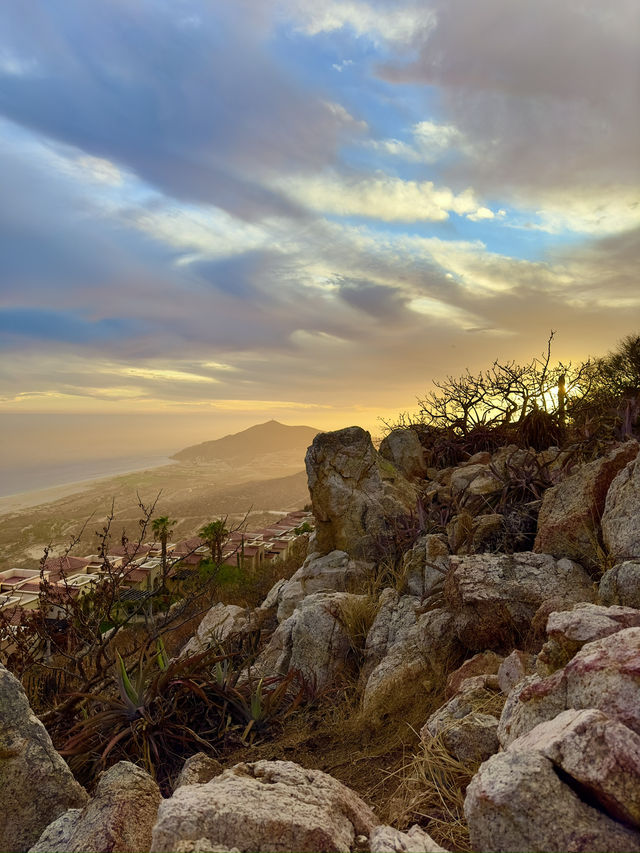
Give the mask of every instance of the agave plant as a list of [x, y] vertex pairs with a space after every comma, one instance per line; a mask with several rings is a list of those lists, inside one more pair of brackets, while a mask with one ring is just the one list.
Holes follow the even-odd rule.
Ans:
[[255, 686], [250, 679], [237, 683], [244, 664], [237, 655], [214, 648], [195, 655], [169, 661], [163, 647], [159, 646], [154, 654], [140, 659], [132, 672], [128, 672], [122, 658], [118, 656], [114, 677], [117, 690], [113, 695], [77, 694], [84, 701], [82, 717], [72, 727], [60, 750], [81, 782], [88, 783], [101, 770], [122, 759], [142, 764], [156, 780], [165, 794], [170, 792], [171, 783], [186, 757], [200, 750], [215, 756], [227, 737], [234, 735], [246, 742], [265, 730], [274, 719], [284, 717], [293, 712], [305, 698], [304, 686], [295, 673], [263, 679]]

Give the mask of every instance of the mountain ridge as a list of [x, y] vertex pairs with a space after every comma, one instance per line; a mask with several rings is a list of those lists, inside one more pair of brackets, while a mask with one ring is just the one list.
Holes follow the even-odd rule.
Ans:
[[257, 424], [238, 433], [231, 434], [218, 439], [208, 441], [186, 447], [169, 457], [182, 462], [207, 462], [230, 461], [241, 459], [246, 462], [266, 454], [286, 452], [300, 452], [302, 461], [307, 448], [321, 430], [307, 426], [289, 426], [272, 419], [262, 424]]

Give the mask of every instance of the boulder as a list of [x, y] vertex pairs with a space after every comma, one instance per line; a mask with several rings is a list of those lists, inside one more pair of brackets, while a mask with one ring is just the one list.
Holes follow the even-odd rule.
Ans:
[[600, 601], [604, 605], [620, 605], [633, 608], [640, 609], [640, 560], [628, 560], [614, 566], [605, 573], [600, 581], [599, 590]]
[[280, 597], [280, 593], [283, 587], [287, 582], [287, 580], [283, 578], [276, 581], [269, 591], [266, 597], [260, 605], [258, 609], [261, 610], [272, 610], [278, 606]]
[[562, 853], [577, 851], [640, 851], [640, 834], [626, 827], [580, 799], [571, 787], [561, 781], [551, 761], [539, 752], [509, 752], [495, 754], [482, 765], [467, 788], [464, 811], [469, 828], [472, 849], [487, 851], [555, 851]]
[[359, 566], [343, 551], [336, 550], [322, 556], [316, 553], [310, 554], [305, 560], [303, 564], [288, 581], [283, 584], [278, 593], [278, 606], [277, 615], [279, 623], [289, 617], [301, 601], [308, 595], [319, 592], [340, 591], [347, 591], [350, 583], [363, 576], [363, 568]]
[[[602, 531], [604, 543], [616, 563], [640, 557], [640, 461], [635, 453], [630, 462], [621, 470], [612, 483], [607, 496], [602, 517]], [[627, 442], [631, 445], [638, 447], [636, 442]]]
[[280, 623], [270, 640], [253, 665], [252, 672], [255, 676], [285, 675], [292, 670], [297, 670], [306, 678], [310, 679], [318, 690], [338, 680], [348, 672], [351, 665], [350, 654], [352, 642], [343, 620], [341, 607], [346, 601], [363, 598], [347, 593], [336, 592], [332, 593], [315, 593], [304, 598], [289, 618]]
[[412, 548], [405, 553], [403, 559], [404, 589], [408, 594], [425, 598], [441, 590], [448, 567], [449, 551], [444, 535], [429, 534], [418, 539]]
[[531, 676], [523, 680], [509, 695], [501, 716], [498, 735], [503, 747], [541, 723], [553, 718], [566, 709], [596, 708], [640, 734], [640, 628], [627, 628], [585, 645], [565, 667], [546, 678]]
[[444, 592], [446, 605], [455, 615], [455, 627], [457, 635], [465, 647], [473, 651], [511, 648], [526, 636], [537, 609], [551, 596], [560, 596], [573, 602], [592, 600], [594, 593], [591, 580], [582, 567], [568, 559], [555, 560], [551, 555], [522, 552], [511, 555], [491, 554], [450, 557], [450, 570], [445, 581]]
[[404, 429], [399, 428], [391, 431], [380, 443], [379, 452], [382, 457], [392, 463], [396, 469], [409, 479], [414, 478], [424, 478], [427, 472], [427, 468], [424, 457], [424, 452], [418, 434], [414, 429], [408, 428]]
[[565, 665], [584, 644], [617, 632], [625, 628], [640, 626], [640, 610], [618, 606], [604, 607], [589, 603], [582, 603], [569, 610], [553, 612], [549, 615], [546, 628], [549, 639], [542, 648], [537, 659], [536, 668], [539, 674], [548, 675]]
[[558, 485], [546, 490], [538, 518], [538, 530], [534, 546], [534, 551], [577, 560], [592, 568], [599, 566], [600, 519], [604, 522], [603, 511], [610, 486], [619, 473], [638, 454], [638, 442], [629, 441], [610, 450], [605, 456], [585, 465]]
[[250, 612], [245, 608], [234, 605], [217, 603], [205, 614], [198, 627], [195, 634], [185, 645], [180, 652], [180, 657], [197, 654], [209, 648], [212, 644], [223, 641], [233, 634], [243, 632], [249, 629], [250, 621]]
[[569, 709], [548, 722], [541, 724], [509, 745], [508, 752], [536, 751], [541, 753], [597, 802], [598, 806], [616, 819], [636, 827], [640, 826], [640, 736], [621, 723], [594, 709]]
[[416, 611], [419, 606], [419, 599], [412, 595], [400, 595], [394, 588], [385, 588], [380, 595], [378, 612], [368, 632], [365, 644], [364, 661], [361, 670], [361, 678], [365, 684], [371, 673], [389, 653], [396, 644], [405, 644], [411, 630], [415, 625], [417, 620]]
[[121, 761], [100, 775], [93, 799], [81, 810], [73, 809], [46, 829], [35, 846], [31, 848], [30, 853], [103, 853], [135, 853], [148, 850], [151, 844], [152, 830], [161, 800], [161, 796], [157, 785], [145, 771], [130, 762]]
[[459, 659], [461, 650], [455, 634], [453, 616], [448, 610], [436, 608], [415, 616], [415, 624], [397, 635], [395, 641], [388, 648], [385, 656], [370, 673], [363, 692], [363, 710], [375, 719], [382, 719], [410, 702], [414, 707], [422, 695], [427, 697], [435, 685], [442, 683], [443, 674], [452, 661]]
[[370, 434], [359, 427], [350, 427], [339, 431], [323, 433], [316, 436], [306, 455], [306, 465], [310, 495], [316, 523], [316, 548], [321, 555], [339, 549], [355, 557], [377, 557], [386, 540], [392, 535], [398, 522], [415, 512], [417, 501], [417, 491], [392, 463], [378, 454], [372, 444]]
[[432, 738], [440, 737], [447, 751], [461, 762], [470, 765], [479, 764], [497, 751], [500, 745], [497, 737], [498, 717], [503, 701], [495, 689], [488, 686], [486, 676], [477, 676], [467, 679], [461, 686], [462, 690], [432, 714], [420, 731], [420, 739], [426, 743]]
[[357, 834], [368, 835], [379, 822], [366, 804], [354, 793], [332, 777], [318, 770], [309, 770], [289, 761], [260, 761], [250, 764], [238, 764], [205, 784], [184, 786], [178, 789], [171, 798], [161, 803], [150, 849], [156, 853], [170, 853], [186, 842], [204, 838], [216, 844], [248, 851], [350, 851]]
[[436, 844], [426, 832], [416, 824], [404, 832], [386, 825], [381, 825], [374, 828], [369, 840], [369, 847], [370, 853], [448, 853], [445, 849]]
[[221, 763], [214, 758], [201, 751], [190, 756], [184, 763], [174, 786], [174, 790], [184, 785], [199, 784], [208, 782], [213, 778], [223, 772], [223, 767]]
[[36, 842], [45, 828], [69, 809], [83, 807], [88, 800], [87, 792], [77, 783], [67, 765], [56, 751], [46, 730], [30, 708], [26, 695], [20, 683], [5, 667], [0, 664], [0, 802], [2, 806], [2, 818], [0, 822], [0, 851], [26, 851]]
[[460, 667], [452, 672], [448, 677], [445, 692], [445, 697], [450, 698], [456, 694], [460, 689], [462, 684], [465, 680], [477, 675], [490, 674], [497, 674], [504, 659], [499, 655], [492, 651], [480, 652], [464, 662]]
[[[456, 759], [467, 766], [477, 766], [499, 750], [500, 745], [497, 735], [498, 720], [495, 716], [478, 712], [472, 712], [458, 720], [442, 720], [442, 717], [427, 724], [426, 730], [434, 737], [440, 736], [445, 749]], [[421, 731], [421, 739], [426, 740], [426, 732], [424, 727]]]
[[507, 656], [501, 664], [497, 672], [499, 686], [504, 694], [509, 694], [512, 689], [527, 676], [534, 673], [535, 661], [535, 657], [529, 653], [518, 650], [514, 650], [511, 654]]

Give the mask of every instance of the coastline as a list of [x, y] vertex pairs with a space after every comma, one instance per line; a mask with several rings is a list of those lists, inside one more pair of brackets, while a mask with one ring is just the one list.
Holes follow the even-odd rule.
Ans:
[[155, 470], [163, 467], [178, 464], [173, 460], [165, 457], [166, 461], [159, 457], [157, 465], [148, 461], [137, 466], [129, 466], [122, 468], [116, 467], [111, 473], [90, 477], [52, 486], [28, 490], [0, 497], [0, 516], [7, 515], [30, 508], [43, 506], [64, 498], [83, 493], [103, 481], [132, 473]]

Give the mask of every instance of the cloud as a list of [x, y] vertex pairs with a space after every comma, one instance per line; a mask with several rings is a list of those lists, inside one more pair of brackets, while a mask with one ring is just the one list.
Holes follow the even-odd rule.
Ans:
[[348, 179], [335, 174], [315, 177], [278, 178], [276, 184], [292, 201], [321, 213], [343, 216], [358, 216], [389, 222], [445, 221], [451, 211], [461, 215], [477, 213], [479, 205], [472, 190], [468, 189], [457, 195], [447, 187], [437, 188], [432, 181], [408, 181], [385, 175]]
[[510, 192], [512, 198], [530, 199], [551, 189], [608, 186], [633, 183], [637, 186], [640, 169], [637, 140], [640, 136], [640, 113], [634, 108], [640, 93], [640, 55], [637, 49], [637, 34], [640, 29], [640, 8], [634, 0], [621, 0], [612, 8], [576, 0], [541, 0], [535, 4], [515, 3], [510, 0], [488, 0], [480, 4], [467, 0], [437, 0], [431, 5], [437, 20], [424, 42], [417, 59], [406, 60], [399, 50], [396, 61], [387, 63], [379, 72], [391, 83], [431, 86], [437, 91], [445, 122], [455, 126], [473, 145], [466, 158], [451, 168], [460, 180], [471, 180], [479, 192]]
[[433, 15], [430, 9], [423, 4], [417, 3], [404, 4], [400, 3], [387, 4], [363, 2], [363, 0], [294, 0], [283, 5], [287, 15], [298, 21], [299, 28], [306, 34], [312, 36], [322, 33], [332, 33], [338, 30], [348, 29], [358, 38], [366, 37], [375, 43], [396, 42], [405, 45], [431, 26]]
[[402, 159], [410, 162], [423, 163], [434, 163], [453, 150], [468, 150], [469, 146], [460, 131], [451, 124], [440, 124], [430, 121], [421, 121], [412, 127], [412, 142], [405, 142], [395, 139], [371, 140], [366, 143], [376, 150]]
[[[333, 162], [340, 142], [359, 128], [344, 109], [340, 110], [298, 85], [270, 56], [258, 31], [249, 26], [240, 3], [210, 9], [194, 0], [176, 4], [167, 0], [142, 0], [134, 5], [108, 0], [97, 9], [79, 0], [35, 0], [28, 4], [5, 6], [0, 13], [5, 31], [11, 34], [16, 61], [28, 63], [35, 54], [40, 71], [36, 77], [3, 72], [1, 112], [13, 121], [83, 150], [87, 156], [129, 169], [144, 180], [179, 199], [214, 204], [247, 219], [282, 213], [295, 214], [295, 209], [261, 182], [264, 170], [318, 168]], [[198, 12], [198, 25], [180, 26], [190, 9]]]

